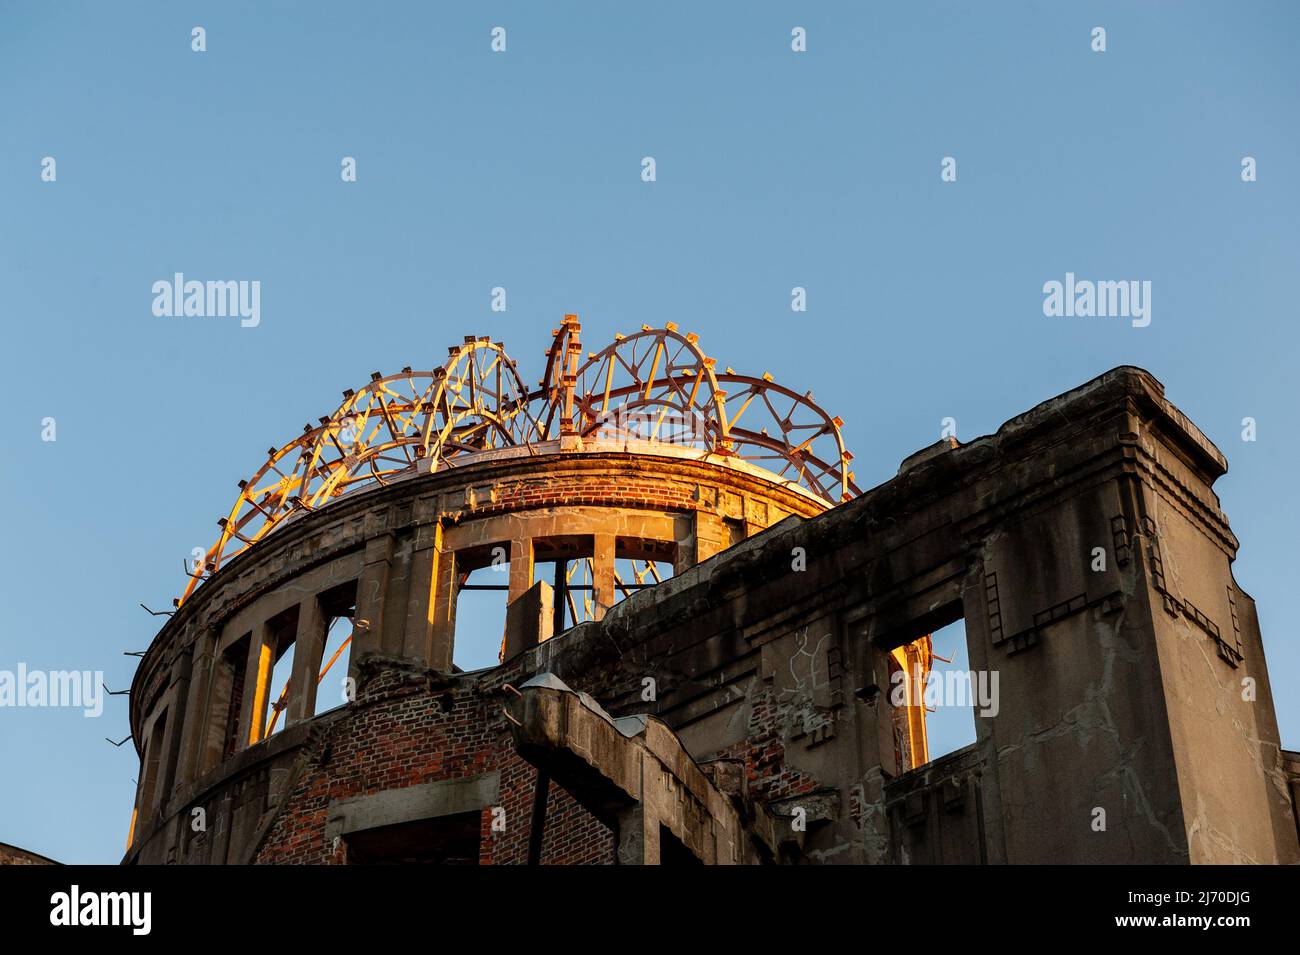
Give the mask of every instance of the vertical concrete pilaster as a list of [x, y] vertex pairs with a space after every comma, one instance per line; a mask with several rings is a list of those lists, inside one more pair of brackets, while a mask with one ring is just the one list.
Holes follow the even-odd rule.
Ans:
[[327, 633], [327, 624], [317, 595], [309, 595], [299, 605], [292, 674], [290, 678], [289, 700], [286, 715], [286, 727], [312, 718], [315, 712], [318, 675], [321, 668]]
[[366, 546], [363, 570], [358, 581], [353, 641], [349, 661], [349, 677], [356, 679], [359, 659], [365, 652], [381, 652], [384, 627], [385, 600], [394, 546], [393, 535], [384, 534], [369, 541]]
[[267, 624], [265, 620], [257, 625], [250, 643], [246, 667], [245, 690], [241, 716], [241, 737], [248, 746], [261, 740], [265, 728], [270, 682], [275, 660], [274, 638]]
[[382, 596], [384, 607], [390, 609], [382, 615], [382, 625], [375, 632], [379, 634], [379, 647], [382, 653], [389, 657], [400, 658], [404, 656], [412, 569], [413, 565], [414, 537], [409, 534], [396, 534], [391, 537], [393, 546], [388, 560], [388, 568]]
[[405, 636], [402, 652], [404, 657], [418, 663], [440, 669], [450, 669], [450, 654], [445, 661], [435, 660], [432, 638], [434, 624], [438, 566], [442, 534], [440, 521], [417, 527], [410, 560], [408, 598], [406, 603]]
[[440, 532], [438, 546], [435, 550], [435, 566], [431, 569], [432, 591], [430, 602], [430, 627], [428, 657], [428, 667], [449, 672], [452, 667], [455, 630], [455, 612], [458, 570], [455, 552], [444, 549], [442, 536]]
[[532, 540], [528, 538], [518, 538], [511, 541], [510, 548], [510, 576], [507, 603], [513, 602], [533, 586], [534, 560]]
[[593, 572], [593, 619], [600, 620], [617, 601], [618, 596], [615, 592], [615, 564], [616, 542], [615, 534], [594, 534], [594, 544], [592, 568]]
[[673, 570], [678, 573], [713, 556], [728, 547], [730, 543], [728, 530], [722, 517], [710, 511], [699, 510], [693, 513], [686, 539], [678, 539], [678, 557]]
[[171, 669], [168, 707], [169, 713], [163, 743], [161, 772], [159, 782], [157, 804], [164, 807], [170, 799], [176, 782], [178, 766], [187, 718], [191, 677], [191, 656], [187, 653], [177, 654]]
[[208, 628], [190, 645], [191, 669], [186, 702], [183, 735], [178, 759], [176, 780], [178, 786], [184, 786], [196, 779], [200, 771], [201, 742], [205, 732], [210, 706], [209, 693], [217, 642], [219, 635], [215, 629]]

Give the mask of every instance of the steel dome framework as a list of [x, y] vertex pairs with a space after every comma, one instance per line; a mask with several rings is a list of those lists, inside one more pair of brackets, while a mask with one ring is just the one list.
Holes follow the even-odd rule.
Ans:
[[339, 408], [285, 444], [268, 450], [267, 459], [252, 476], [239, 482], [239, 494], [219, 524], [219, 537], [193, 569], [178, 607], [212, 574], [297, 513], [313, 511], [356, 489], [383, 485], [421, 471], [441, 471], [463, 465], [484, 452], [557, 441], [573, 450], [581, 439], [619, 440], [639, 451], [670, 443], [721, 460], [744, 460], [833, 504], [859, 494], [841, 434], [842, 420], [821, 410], [810, 392], [801, 394], [776, 383], [770, 375], [746, 376], [727, 368], [721, 373], [699, 347], [697, 335], [680, 333], [674, 322], [616, 338], [608, 347], [583, 357], [577, 316], [566, 315], [546, 354], [545, 371], [536, 388], [529, 389], [501, 343], [472, 336], [450, 349], [446, 364], [431, 371], [402, 370], [389, 376], [375, 372], [363, 388], [345, 391]]

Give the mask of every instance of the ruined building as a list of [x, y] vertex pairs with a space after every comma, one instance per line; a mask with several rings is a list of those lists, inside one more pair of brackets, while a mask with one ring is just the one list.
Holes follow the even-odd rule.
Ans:
[[[135, 675], [130, 727], [143, 763], [126, 863], [521, 863], [1296, 862], [1300, 755], [1282, 751], [1254, 603], [1232, 578], [1236, 542], [1212, 488], [1227, 462], [1145, 371], [1122, 366], [965, 444], [944, 440], [905, 459], [894, 478], [864, 493], [856, 488], [839, 427], [807, 394], [714, 365], [692, 335], [651, 327], [585, 354], [572, 316], [555, 333], [538, 387], [528, 386], [499, 343], [467, 338], [437, 371], [378, 375], [270, 457], [247, 482]], [[971, 670], [1000, 675], [997, 711], [977, 718], [975, 743], [931, 760], [922, 697], [936, 628], [964, 620]]]

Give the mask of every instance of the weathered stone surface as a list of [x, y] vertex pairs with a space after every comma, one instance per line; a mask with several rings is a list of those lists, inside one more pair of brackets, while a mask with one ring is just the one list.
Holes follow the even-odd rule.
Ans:
[[[945, 862], [1300, 862], [1295, 807], [1300, 758], [1281, 749], [1254, 603], [1231, 576], [1237, 544], [1212, 488], [1227, 462], [1143, 370], [1123, 367], [1045, 403], [970, 443], [941, 442], [907, 458], [895, 478], [833, 509], [808, 495], [718, 462], [580, 449], [470, 465], [344, 498], [287, 524], [218, 572], [168, 622], [143, 660], [132, 691], [132, 724], [145, 763], [130, 861], [344, 863], [350, 855], [340, 807], [402, 806], [401, 821], [440, 819], [425, 794], [496, 779], [495, 804], [479, 806], [481, 863], [686, 861], [735, 862], [868, 863]], [[897, 746], [897, 708], [890, 702], [892, 652], [962, 617], [972, 670], [999, 674], [997, 711], [978, 718], [974, 744], [914, 768]], [[290, 696], [286, 729], [259, 739], [259, 653], [283, 647], [284, 615], [296, 613], [299, 646], [318, 644], [317, 623], [339, 609], [354, 600], [353, 702], [313, 718], [304, 699]], [[502, 666], [467, 674], [451, 670], [457, 582], [500, 545], [510, 550], [511, 619]], [[595, 619], [548, 638], [532, 561], [575, 553], [596, 557]], [[615, 603], [607, 599], [613, 559], [631, 554], [673, 562], [675, 577]], [[517, 689], [540, 673], [551, 673], [616, 718], [645, 713], [645, 729], [632, 740], [570, 694]], [[249, 637], [244, 688], [232, 684], [223, 660]], [[195, 807], [206, 810], [206, 832], [187, 825]]]

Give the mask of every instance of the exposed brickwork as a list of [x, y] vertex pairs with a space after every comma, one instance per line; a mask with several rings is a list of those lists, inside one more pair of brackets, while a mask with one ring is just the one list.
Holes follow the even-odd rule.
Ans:
[[819, 782], [816, 778], [792, 768], [786, 758], [786, 746], [792, 709], [789, 704], [778, 704], [768, 692], [755, 700], [748, 725], [748, 737], [722, 751], [719, 756], [740, 761], [744, 766], [747, 789], [751, 796], [767, 801], [775, 801], [809, 793], [818, 788]]
[[614, 476], [594, 477], [582, 474], [555, 474], [540, 478], [503, 482], [489, 486], [473, 488], [473, 500], [466, 509], [476, 517], [516, 510], [554, 506], [592, 506], [690, 511], [701, 507], [696, 485], [632, 474], [625, 478]]
[[[482, 810], [480, 862], [509, 864], [527, 861], [537, 770], [517, 757], [502, 713], [501, 683], [531, 676], [506, 666], [487, 677], [438, 673], [452, 662], [436, 652], [454, 639], [453, 627], [437, 623], [431, 639], [418, 622], [447, 613], [428, 589], [447, 585], [426, 570], [436, 547], [449, 554], [518, 532], [512, 516], [539, 522], [539, 536], [609, 533], [685, 564], [725, 548], [729, 535], [722, 519], [747, 520], [747, 534], [792, 513], [819, 514], [825, 505], [786, 487], [717, 463], [617, 452], [483, 463], [339, 502], [308, 519], [291, 522], [198, 591], [164, 628], [197, 663], [189, 689], [173, 683], [162, 657], [150, 657], [136, 679], [152, 710], [170, 701], [181, 714], [180, 760], [166, 781], [172, 801], [143, 816], [135, 830], [150, 859], [166, 841], [163, 861], [232, 862], [344, 862], [346, 854], [327, 833], [332, 805], [407, 788], [499, 774], [500, 814]], [[291, 728], [251, 748], [245, 746], [248, 699], [261, 691], [243, 684], [260, 639], [262, 620], [349, 582], [356, 588], [357, 615], [371, 624], [354, 634], [352, 657], [404, 659], [409, 668], [378, 669], [362, 678], [361, 697], [346, 710]], [[559, 784], [552, 784], [547, 804], [542, 862], [610, 862], [616, 852], [613, 833], [589, 816]], [[639, 691], [643, 671], [604, 672], [581, 684], [606, 704], [639, 713], [645, 708], [613, 686]], [[223, 659], [234, 654], [230, 706], [212, 709], [215, 672], [202, 661]], [[209, 753], [208, 732], [214, 718], [225, 722], [220, 749]], [[183, 822], [197, 808], [211, 818], [207, 829], [193, 832]], [[236, 633], [254, 635], [252, 647], [230, 644]]]
[[[494, 831], [492, 806], [482, 812], [480, 859], [481, 864], [521, 864], [526, 861], [537, 771], [515, 753], [501, 710], [501, 693], [479, 694], [473, 681], [439, 685], [434, 675], [393, 666], [375, 665], [368, 668], [352, 711], [301, 753], [305, 768], [256, 857], [257, 863], [336, 863], [345, 861], [345, 852], [335, 850], [324, 835], [331, 802], [427, 783], [462, 779], [500, 771], [500, 805], [504, 812], [505, 831]], [[549, 796], [542, 864], [606, 863], [613, 860], [612, 834], [563, 791], [552, 785]]]

